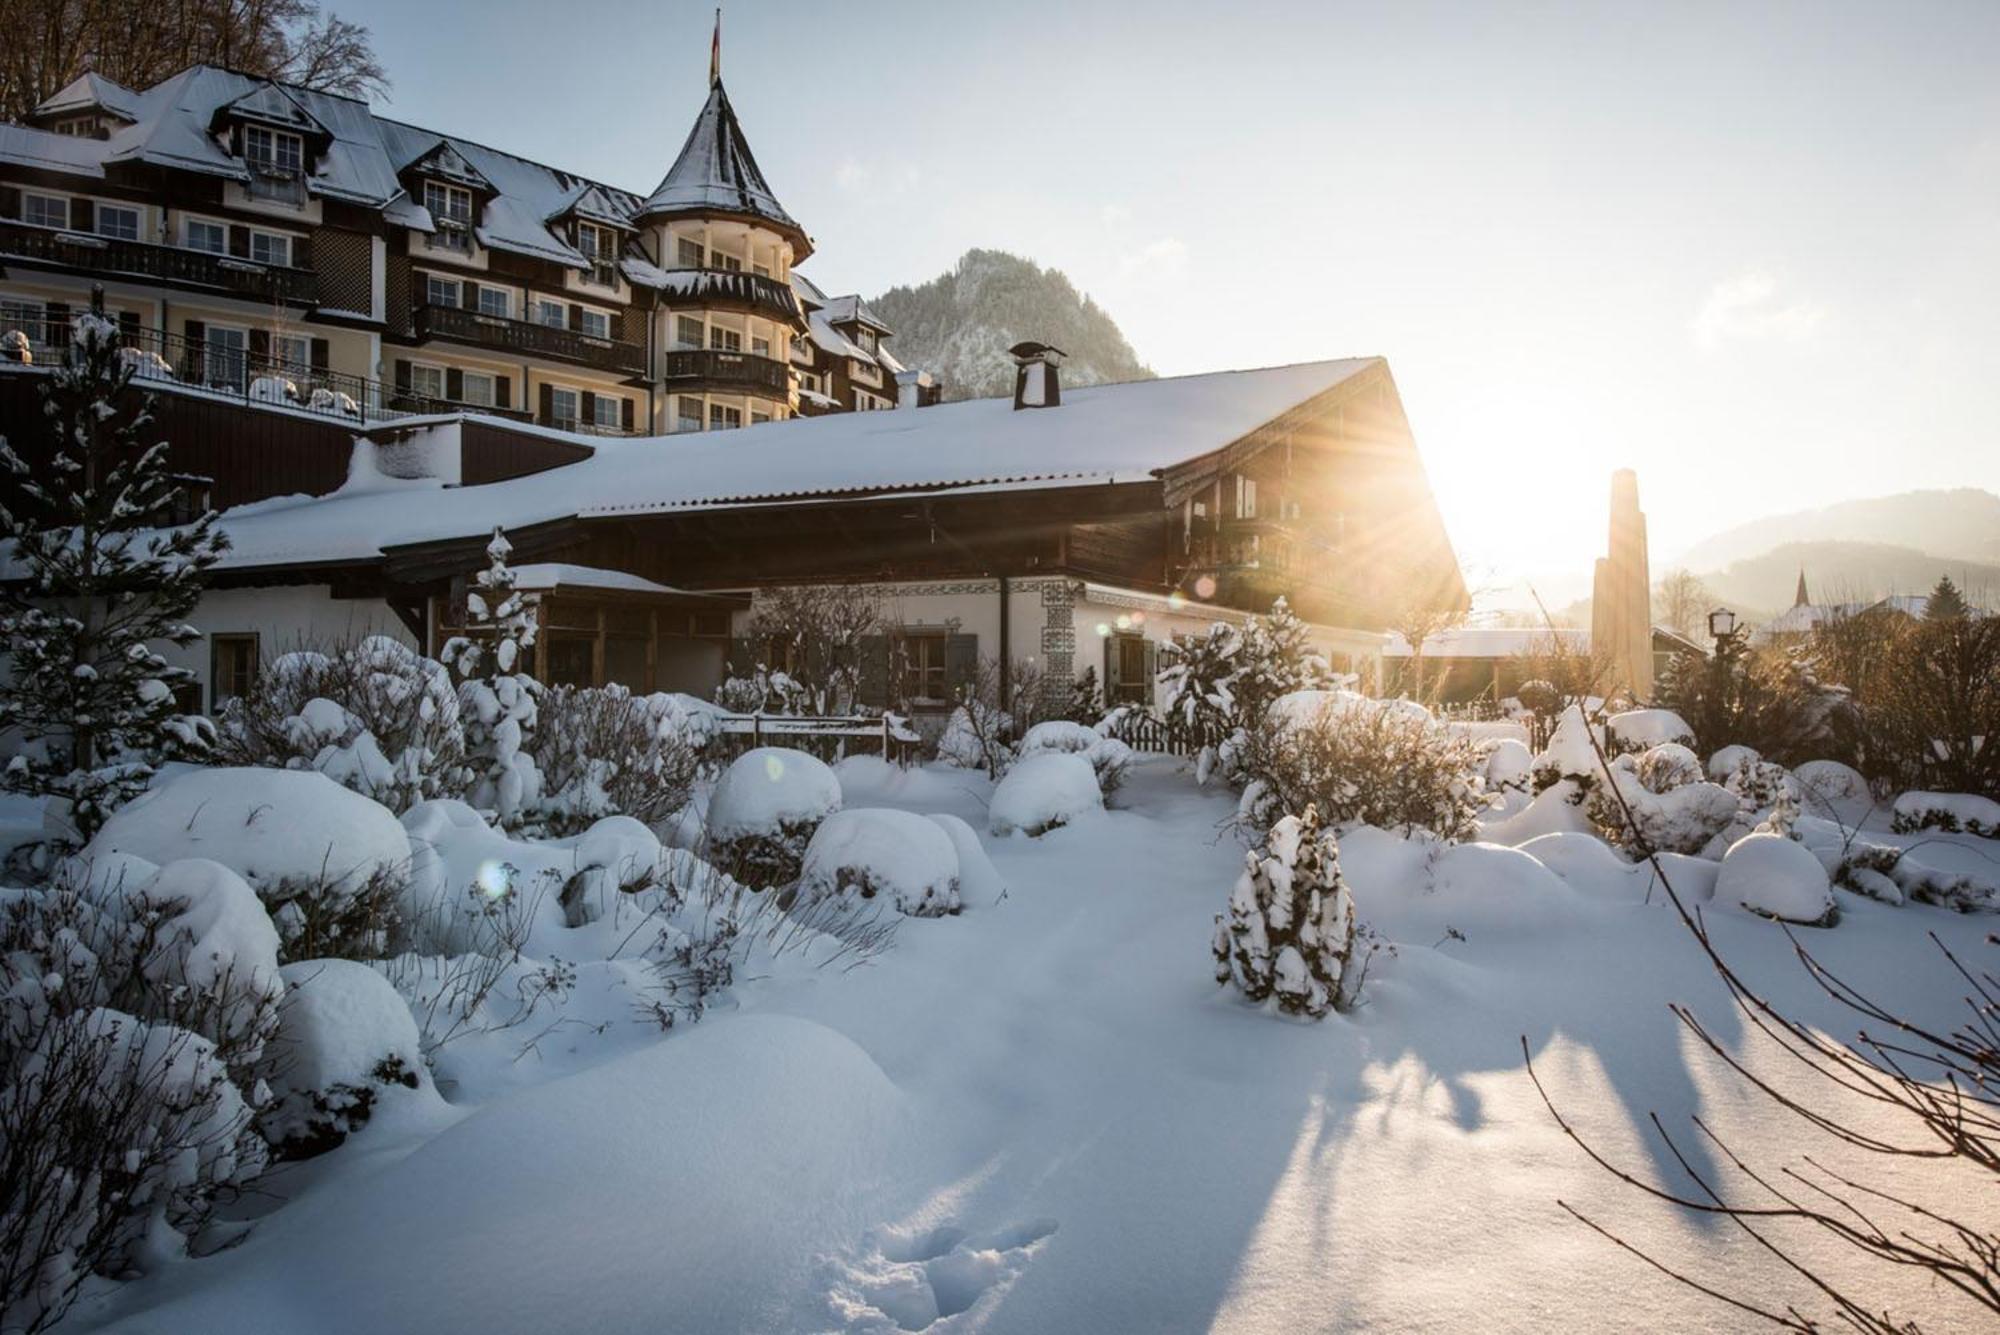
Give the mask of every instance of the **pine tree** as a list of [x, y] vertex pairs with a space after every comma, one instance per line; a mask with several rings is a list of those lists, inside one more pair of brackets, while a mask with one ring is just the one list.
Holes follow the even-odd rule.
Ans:
[[1218, 984], [1235, 984], [1252, 1003], [1273, 1000], [1284, 1013], [1318, 1017], [1351, 1004], [1354, 981], [1346, 975], [1353, 956], [1355, 929], [1353, 905], [1339, 867], [1337, 844], [1332, 832], [1321, 829], [1316, 806], [1309, 805], [1302, 816], [1286, 816], [1272, 825], [1262, 853], [1252, 852], [1232, 892], [1226, 917], [1217, 914], [1212, 945]]
[[0, 780], [8, 790], [60, 799], [50, 814], [67, 819], [67, 841], [86, 842], [115, 808], [144, 788], [160, 759], [204, 753], [215, 734], [207, 718], [175, 713], [176, 689], [195, 679], [192, 670], [169, 666], [154, 644], [192, 645], [201, 634], [185, 621], [198, 602], [205, 573], [228, 548], [211, 512], [179, 527], [163, 528], [183, 493], [167, 466], [168, 444], [152, 438], [151, 396], [123, 404], [136, 365], [121, 354], [117, 325], [103, 315], [101, 293], [76, 321], [66, 361], [52, 371], [40, 390], [55, 440], [48, 464], [38, 473], [1, 440], [0, 466], [11, 472], [16, 509], [0, 505], [0, 529], [14, 536], [10, 576], [0, 587], [0, 628], [8, 659], [8, 679], [0, 691], [0, 729], [14, 729], [26, 744]]
[[1941, 576], [1930, 595], [1924, 613], [1924, 620], [1935, 621], [1950, 619], [1962, 619], [1968, 615], [1969, 608], [1958, 588], [1949, 576]]
[[460, 711], [465, 724], [467, 757], [477, 776], [470, 799], [473, 806], [494, 812], [503, 829], [519, 829], [540, 793], [540, 777], [524, 744], [536, 725], [540, 684], [529, 674], [517, 671], [536, 638], [538, 596], [517, 592], [516, 577], [506, 561], [513, 548], [497, 526], [486, 549], [488, 566], [475, 577], [477, 588], [467, 592], [465, 635], [454, 637], [445, 645], [444, 658], [460, 677]]

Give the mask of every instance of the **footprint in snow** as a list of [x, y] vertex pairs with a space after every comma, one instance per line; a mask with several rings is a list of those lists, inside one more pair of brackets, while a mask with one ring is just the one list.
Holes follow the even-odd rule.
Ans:
[[851, 1335], [890, 1335], [894, 1332], [921, 1331], [942, 1335], [967, 1325], [997, 1304], [1058, 1225], [1054, 1220], [1039, 1218], [975, 1236], [954, 1225], [908, 1229], [889, 1225], [875, 1230], [857, 1254], [832, 1262], [828, 1302], [839, 1329]]

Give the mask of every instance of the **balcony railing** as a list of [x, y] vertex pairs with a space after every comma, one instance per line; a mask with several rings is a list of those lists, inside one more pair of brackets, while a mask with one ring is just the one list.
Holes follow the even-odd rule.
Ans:
[[[360, 425], [414, 415], [470, 412], [528, 421], [530, 413], [458, 403], [411, 393], [375, 381], [254, 354], [229, 342], [190, 339], [145, 328], [120, 328], [121, 355], [133, 366], [133, 386], [146, 389], [187, 390], [206, 395], [218, 395], [250, 405], [303, 411]], [[67, 322], [0, 319], [0, 364], [52, 367], [65, 362], [74, 332]]]
[[795, 294], [788, 283], [749, 271], [720, 269], [681, 269], [667, 271], [668, 284], [662, 292], [669, 304], [685, 304], [746, 309], [788, 322], [803, 323], [804, 316]]
[[277, 301], [296, 306], [315, 306], [318, 301], [317, 275], [312, 270], [265, 264], [239, 257], [69, 231], [13, 221], [0, 221], [0, 258], [63, 269], [104, 275], [140, 277], [176, 286], [217, 291], [264, 302]]
[[790, 393], [790, 369], [785, 363], [757, 354], [710, 349], [672, 351], [666, 354], [663, 379], [667, 386], [701, 384], [742, 389], [768, 397], [787, 398]]
[[246, 192], [251, 198], [301, 206], [307, 199], [305, 178], [300, 170], [271, 163], [253, 161], [249, 163], [250, 177]]
[[548, 358], [631, 375], [643, 375], [646, 368], [645, 349], [639, 344], [598, 337], [578, 331], [505, 318], [462, 308], [426, 304], [416, 307], [415, 333], [419, 340], [437, 339], [503, 350], [513, 354]]

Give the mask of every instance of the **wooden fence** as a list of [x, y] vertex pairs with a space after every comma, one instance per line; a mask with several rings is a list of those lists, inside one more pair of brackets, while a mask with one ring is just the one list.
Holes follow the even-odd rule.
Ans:
[[877, 754], [889, 762], [907, 766], [921, 758], [923, 739], [895, 715], [803, 716], [757, 714], [732, 714], [719, 717], [717, 733], [708, 748], [709, 754], [727, 759], [762, 746], [780, 746], [805, 751], [829, 762], [851, 755]]

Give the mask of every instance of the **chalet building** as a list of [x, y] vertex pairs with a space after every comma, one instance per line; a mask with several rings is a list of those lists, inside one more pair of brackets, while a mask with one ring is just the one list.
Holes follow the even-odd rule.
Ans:
[[[365, 421], [400, 413], [472, 412], [589, 435], [654, 435], [750, 426], [799, 414], [803, 375], [810, 411], [894, 403], [894, 372], [878, 353], [885, 330], [856, 298], [821, 301], [814, 326], [793, 285], [813, 243], [764, 178], [718, 76], [675, 161], [650, 195], [627, 192], [469, 141], [374, 115], [363, 102], [199, 65], [140, 92], [87, 74], [36, 108], [25, 125], [0, 125], [0, 333], [15, 357], [57, 358], [73, 313], [98, 285], [152, 377]], [[815, 337], [851, 342], [860, 356], [834, 356]]]
[[907, 389], [914, 397], [910, 406], [928, 406], [939, 401], [940, 390], [925, 373], [908, 371], [885, 346], [894, 333], [858, 295], [829, 298], [804, 275], [795, 273], [791, 284], [808, 318], [808, 336], [793, 341], [792, 363], [799, 392], [798, 413], [809, 416], [838, 411], [869, 411], [896, 407]]
[[[264, 438], [239, 428], [188, 432], [171, 455], [179, 469], [213, 478], [230, 547], [194, 617], [208, 638], [171, 658], [194, 670], [205, 710], [240, 688], [266, 659], [292, 648], [382, 633], [435, 652], [462, 617], [464, 588], [494, 527], [505, 527], [524, 585], [542, 592], [536, 671], [547, 680], [712, 694], [728, 667], [785, 666], [785, 647], [750, 640], [758, 600], [773, 588], [828, 582], [864, 585], [879, 597], [888, 629], [864, 646], [860, 703], [937, 712], [988, 663], [1001, 673], [1033, 672], [1053, 690], [1093, 669], [1111, 702], [1150, 701], [1160, 644], [1222, 620], [1239, 622], [1286, 595], [1336, 665], [1379, 682], [1387, 627], [1406, 600], [1466, 602], [1465, 590], [1386, 362], [1367, 358], [1061, 390], [1053, 350], [1017, 349], [1040, 395], [820, 416], [645, 449], [475, 413], [413, 418], [346, 431], [274, 403], [210, 403], [201, 390], [165, 380], [152, 387], [162, 416], [188, 405], [278, 423]], [[44, 370], [0, 362], [0, 393], [34, 385]]]

